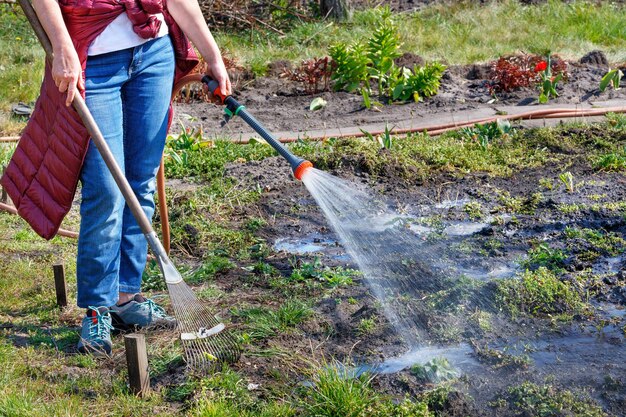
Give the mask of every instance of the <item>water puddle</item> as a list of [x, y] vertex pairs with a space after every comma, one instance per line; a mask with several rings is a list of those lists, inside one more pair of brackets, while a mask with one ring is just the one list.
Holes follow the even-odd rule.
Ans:
[[609, 319], [616, 319], [614, 318], [622, 319], [626, 319], [626, 307], [615, 304], [604, 302], [599, 303], [595, 304], [596, 312]]
[[343, 247], [339, 244], [337, 240], [331, 238], [317, 233], [313, 233], [304, 237], [294, 238], [279, 238], [274, 242], [273, 249], [278, 252], [285, 252], [296, 255], [311, 255], [320, 254], [336, 260], [350, 262], [350, 258]]
[[456, 271], [459, 275], [463, 275], [475, 279], [483, 281], [485, 280], [509, 278], [521, 271], [520, 267], [517, 263], [495, 262], [486, 269], [457, 268]]
[[603, 259], [593, 265], [593, 273], [598, 274], [614, 274], [620, 271], [624, 264], [624, 256], [617, 256]]
[[441, 201], [441, 202], [434, 205], [435, 209], [447, 209], [459, 207], [463, 206], [471, 201], [467, 198], [462, 198], [464, 199], [447, 200]]
[[358, 376], [365, 372], [379, 374], [389, 374], [396, 373], [416, 365], [424, 365], [436, 358], [443, 358], [447, 359], [451, 367], [466, 372], [471, 368], [481, 366], [472, 356], [473, 350], [468, 344], [460, 344], [458, 345], [444, 347], [432, 346], [425, 346], [414, 349], [400, 356], [388, 359], [381, 363], [366, 364], [355, 368], [355, 376]]

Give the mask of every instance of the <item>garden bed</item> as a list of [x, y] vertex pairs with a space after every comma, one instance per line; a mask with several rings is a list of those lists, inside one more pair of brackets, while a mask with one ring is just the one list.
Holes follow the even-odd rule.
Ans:
[[[393, 128], [395, 120], [428, 120], [429, 116], [487, 107], [497, 111], [499, 107], [522, 105], [537, 105], [538, 89], [528, 88], [491, 94], [488, 85], [491, 68], [489, 64], [478, 64], [466, 66], [453, 66], [447, 69], [443, 76], [439, 93], [435, 96], [416, 103], [397, 103], [371, 109], [364, 108], [362, 97], [357, 94], [327, 91], [316, 94], [306, 94], [303, 85], [278, 77], [284, 67], [276, 63], [273, 77], [264, 77], [249, 80], [241, 79], [235, 90], [235, 97], [271, 131], [302, 132], [305, 137], [305, 132], [313, 130], [334, 129], [372, 124], [388, 124]], [[568, 82], [558, 84], [559, 97], [549, 102], [555, 104], [575, 104], [626, 98], [626, 91], [609, 89], [601, 93], [599, 89], [600, 80], [607, 71], [607, 67], [601, 63], [607, 61], [600, 52], [592, 52], [581, 58], [582, 62], [569, 62], [568, 67]], [[222, 126], [221, 108], [215, 105], [195, 101], [191, 103], [178, 102], [175, 107], [175, 120], [188, 127], [201, 127], [205, 135], [212, 137], [237, 139], [241, 134], [254, 132], [241, 120], [234, 118], [227, 125]], [[407, 67], [424, 62], [419, 56], [406, 54], [397, 61]], [[310, 110], [310, 102], [317, 97], [321, 97], [328, 102], [325, 108], [317, 111]], [[174, 123], [173, 131], [179, 131], [181, 125]]]

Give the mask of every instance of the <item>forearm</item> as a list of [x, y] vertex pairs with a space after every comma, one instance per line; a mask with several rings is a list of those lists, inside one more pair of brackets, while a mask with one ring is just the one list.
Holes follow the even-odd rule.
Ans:
[[221, 53], [204, 19], [197, 0], [167, 0], [167, 8], [174, 19], [198, 50], [202, 56], [210, 65], [222, 61]]
[[51, 75], [60, 92], [62, 93], [67, 91], [66, 100], [66, 107], [72, 103], [78, 88], [84, 89], [84, 84], [81, 74], [82, 71], [80, 62], [62, 16], [61, 10], [57, 0], [33, 0], [33, 6], [46, 33], [52, 45], [53, 53]]
[[58, 2], [55, 0], [33, 0], [32, 4], [47, 35], [52, 45], [54, 53], [59, 53], [63, 51], [69, 51], [75, 49], [64, 22]]

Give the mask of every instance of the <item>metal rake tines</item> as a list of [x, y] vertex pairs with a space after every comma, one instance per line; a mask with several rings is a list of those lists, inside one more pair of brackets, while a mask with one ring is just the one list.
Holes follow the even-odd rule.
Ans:
[[197, 298], [189, 286], [183, 282], [175, 284], [168, 284], [168, 288], [181, 334], [181, 339], [185, 353], [186, 362], [190, 368], [206, 370], [214, 369], [217, 364], [234, 362], [239, 359], [241, 352], [240, 345], [224, 326]]

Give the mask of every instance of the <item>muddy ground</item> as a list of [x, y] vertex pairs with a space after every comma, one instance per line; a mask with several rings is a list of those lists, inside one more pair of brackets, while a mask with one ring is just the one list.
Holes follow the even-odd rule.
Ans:
[[[530, 88], [492, 95], [487, 87], [490, 70], [490, 64], [478, 64], [466, 66], [452, 66], [444, 73], [439, 94], [422, 102], [386, 105], [383, 109], [365, 109], [361, 95], [328, 91], [311, 95], [306, 93], [301, 85], [279, 77], [284, 68], [285, 62], [277, 62], [270, 65], [270, 76], [253, 79], [248, 75], [238, 72], [231, 77], [236, 81], [235, 96], [269, 131], [305, 132], [311, 130], [333, 129], [388, 122], [392, 128], [394, 121], [412, 119], [418, 122], [427, 121], [431, 114], [451, 113], [485, 107], [491, 107], [496, 111], [499, 106], [532, 105], [537, 103], [538, 90]], [[560, 96], [550, 103], [588, 103], [626, 97], [626, 90], [615, 91], [609, 88], [601, 94], [599, 87], [600, 80], [607, 71], [608, 63], [603, 53], [595, 51], [581, 57], [579, 62], [568, 62], [568, 82], [559, 84], [557, 90]], [[241, 119], [235, 118], [222, 127], [222, 108], [215, 105], [193, 102], [188, 104], [179, 102], [175, 107], [175, 120], [179, 120], [184, 126], [201, 126], [207, 136], [237, 138], [241, 132], [253, 132]], [[412, 53], [407, 53], [398, 60], [398, 65], [411, 67], [415, 64], [423, 64], [422, 58]], [[309, 106], [314, 97], [323, 97], [327, 102], [326, 108], [318, 111], [310, 111]], [[180, 129], [180, 124], [174, 122], [173, 131]]]
[[[373, 179], [357, 161], [348, 162], [334, 174], [385, 198], [391, 209], [416, 219], [437, 218], [447, 230], [436, 244], [449, 270], [487, 283], [481, 296], [466, 304], [468, 315], [475, 309], [487, 310], [492, 317], [488, 332], [464, 324], [447, 342], [423, 340], [417, 353], [406, 356], [409, 347], [406, 341], [386, 319], [380, 303], [371, 294], [363, 277], [357, 278], [355, 284], [326, 295], [313, 291], [315, 317], [302, 326], [299, 333], [286, 335], [254, 347], [260, 349], [277, 348], [291, 353], [285, 357], [267, 357], [245, 353], [237, 369], [251, 381], [262, 384], [261, 395], [288, 381], [274, 379], [276, 370], [293, 377], [292, 382], [303, 380], [293, 369], [298, 356], [334, 358], [360, 365], [375, 365], [400, 356], [399, 363], [383, 365], [390, 373], [374, 378], [376, 389], [399, 396], [415, 395], [434, 386], [417, 378], [407, 367], [435, 356], [445, 356], [461, 375], [444, 407], [444, 415], [521, 415], [516, 407], [507, 405], [508, 388], [526, 381], [550, 385], [595, 399], [609, 415], [624, 416], [626, 408], [626, 364], [621, 358], [625, 356], [626, 258], [621, 254], [602, 253], [592, 261], [578, 255], [583, 249], [573, 249], [564, 263], [565, 274], [562, 279], [580, 282], [593, 311], [568, 323], [548, 318], [535, 319], [523, 316], [511, 320], [493, 301], [490, 283], [515, 275], [522, 270], [526, 253], [540, 241], [554, 248], [565, 248], [565, 227], [588, 228], [626, 236], [626, 221], [621, 211], [612, 208], [611, 203], [624, 202], [626, 181], [622, 174], [598, 173], [574, 156], [568, 168], [578, 185], [575, 193], [568, 192], [558, 179], [563, 166], [550, 166], [518, 172], [507, 178], [495, 178], [482, 174], [454, 175], [442, 174], [425, 181], [408, 181], [392, 174]], [[287, 276], [293, 268], [295, 258], [299, 262], [321, 260], [323, 264], [355, 267], [306, 188], [290, 176], [287, 165], [277, 157], [261, 161], [230, 165], [226, 175], [265, 191], [259, 203], [242, 210], [241, 217], [260, 216], [269, 222], [257, 232], [275, 250], [266, 261]], [[229, 294], [228, 298], [266, 306], [280, 303], [268, 293], [269, 282], [238, 269], [218, 278], [218, 286]], [[519, 213], [503, 211], [501, 196], [504, 191], [527, 202], [539, 191], [542, 197], [531, 212]], [[356, 330], [361, 319], [373, 317], [378, 324], [371, 334], [363, 334]], [[482, 219], [469, 219], [466, 207], [469, 202], [481, 204]], [[524, 358], [523, 363], [492, 358], [489, 349], [502, 352], [505, 358]], [[592, 282], [580, 279], [583, 270], [591, 271], [601, 278]], [[576, 213], [558, 208], [570, 205], [581, 207]], [[226, 315], [228, 304], [222, 304]], [[432, 322], [424, 326], [438, 326]]]

